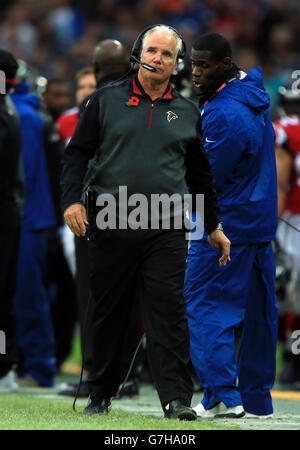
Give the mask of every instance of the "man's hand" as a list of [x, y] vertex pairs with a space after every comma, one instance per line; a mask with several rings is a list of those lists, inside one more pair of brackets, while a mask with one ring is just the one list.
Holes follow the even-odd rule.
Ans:
[[78, 204], [73, 204], [66, 209], [64, 213], [65, 222], [73, 233], [77, 236], [84, 236], [86, 232], [86, 225], [88, 225], [88, 223], [86, 215], [86, 211], [85, 207], [81, 204], [77, 203]]
[[208, 237], [208, 241], [212, 247], [216, 249], [218, 251], [222, 251], [222, 255], [220, 259], [219, 260], [219, 265], [221, 266], [225, 266], [228, 260], [229, 262], [230, 260], [230, 247], [231, 243], [230, 241], [221, 230], [216, 230], [209, 234]]

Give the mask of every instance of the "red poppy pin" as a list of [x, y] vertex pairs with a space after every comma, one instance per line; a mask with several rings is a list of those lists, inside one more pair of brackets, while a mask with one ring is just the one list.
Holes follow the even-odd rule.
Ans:
[[138, 106], [138, 105], [140, 101], [140, 99], [138, 97], [134, 96], [132, 96], [125, 104], [128, 106]]

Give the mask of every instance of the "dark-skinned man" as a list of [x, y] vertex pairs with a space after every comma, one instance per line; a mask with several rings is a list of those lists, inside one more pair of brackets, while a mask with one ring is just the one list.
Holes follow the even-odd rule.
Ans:
[[[204, 399], [194, 408], [199, 417], [241, 417], [245, 415], [271, 416], [273, 412], [270, 390], [275, 380], [277, 331], [277, 305], [275, 293], [275, 267], [271, 242], [275, 237], [277, 222], [277, 188], [274, 143], [274, 133], [268, 112], [270, 104], [269, 97], [264, 88], [261, 68], [250, 69], [248, 76], [233, 63], [230, 43], [223, 37], [215, 32], [200, 37], [194, 44], [191, 52], [192, 78], [200, 99], [204, 145], [211, 164], [221, 211], [220, 217], [231, 243], [231, 263], [220, 269], [215, 262], [215, 255], [207, 241], [207, 236], [192, 242], [189, 251], [185, 290], [191, 342], [191, 355], [193, 363], [204, 389]], [[236, 360], [235, 331], [243, 321], [243, 331], [238, 364]]]

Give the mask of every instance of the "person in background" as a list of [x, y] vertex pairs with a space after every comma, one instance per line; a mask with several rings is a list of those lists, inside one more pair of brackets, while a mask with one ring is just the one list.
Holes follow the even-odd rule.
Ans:
[[130, 67], [128, 61], [128, 57], [127, 52], [123, 44], [117, 40], [113, 39], [106, 39], [99, 42], [95, 48], [93, 53], [92, 62], [97, 83], [97, 89], [108, 84], [118, 80], [126, 74]]
[[69, 355], [71, 350], [77, 317], [77, 308], [75, 278], [75, 251], [73, 238], [64, 223], [61, 205], [61, 196], [59, 183], [61, 171], [61, 162], [65, 146], [57, 131], [56, 121], [64, 111], [70, 107], [71, 101], [71, 91], [70, 84], [65, 80], [55, 78], [48, 80], [42, 98], [42, 105], [41, 112], [45, 121], [45, 150], [50, 186], [56, 221], [56, 227], [48, 231], [48, 289], [51, 301], [51, 310], [56, 346], [56, 357], [57, 371], [61, 369], [62, 365]]
[[41, 101], [37, 95], [29, 92], [29, 86], [26, 80], [26, 68], [24, 71], [24, 62], [20, 61], [20, 72], [17, 72], [16, 83], [11, 97], [19, 114], [22, 131], [22, 154], [25, 178], [26, 198], [22, 223], [18, 273], [15, 300], [18, 345], [20, 353], [20, 364], [18, 370], [20, 377], [20, 383], [45, 387], [54, 387], [55, 365], [55, 344], [46, 279], [47, 275], [47, 230], [55, 225], [55, 219], [49, 184], [48, 173], [46, 163], [43, 132], [44, 132], [44, 122], [39, 112]]
[[71, 90], [69, 82], [59, 78], [52, 78], [47, 81], [46, 89], [43, 94], [43, 101], [45, 106], [47, 110], [51, 116], [54, 122], [58, 119], [60, 115], [70, 107], [71, 99]]
[[22, 213], [25, 194], [21, 150], [22, 152], [22, 133], [18, 115], [11, 100], [8, 95], [16, 81], [15, 77], [18, 67], [18, 63], [12, 54], [6, 50], [0, 49], [0, 179], [0, 250], [1, 254], [0, 271], [0, 387], [0, 393], [16, 392], [18, 386], [15, 380], [15, 367], [17, 363], [17, 351], [16, 322], [14, 302], [16, 287]]
[[300, 231], [300, 206], [300, 92], [290, 84], [279, 88], [279, 105], [278, 109], [281, 117], [275, 121], [274, 126], [276, 137], [276, 157], [278, 184], [278, 215], [283, 219], [279, 223], [277, 234], [277, 240], [280, 250], [289, 257], [295, 272], [296, 276], [292, 291], [287, 292], [288, 298], [285, 298], [286, 310], [280, 321], [280, 330], [284, 347], [283, 355], [284, 365], [278, 381], [285, 383], [294, 383], [300, 381], [300, 357], [292, 352], [293, 332], [300, 329]]
[[[219, 33], [207, 33], [196, 40], [191, 51], [192, 79], [199, 96], [204, 144], [216, 184], [221, 220], [231, 243], [231, 262], [224, 267], [217, 267], [214, 250], [209, 245], [206, 235], [191, 242], [187, 263], [185, 290], [189, 326], [192, 361], [204, 389], [203, 401], [194, 407], [199, 417], [227, 417], [238, 418], [245, 415], [272, 416], [273, 409], [270, 391], [275, 380], [276, 369], [277, 321], [277, 304], [275, 292], [275, 267], [272, 246], [277, 226], [277, 185], [274, 143], [274, 132], [269, 115], [270, 99], [264, 88], [261, 68], [253, 68], [247, 74], [240, 70], [233, 61], [230, 43]], [[243, 333], [239, 351], [238, 364], [236, 358], [235, 332], [243, 322]]]
[[[80, 251], [87, 250], [87, 243], [81, 241], [86, 240], [75, 237], [74, 253], [75, 259], [75, 273], [77, 309], [77, 317], [79, 321], [81, 333], [81, 348], [86, 350], [81, 352], [84, 359], [83, 364], [84, 369], [89, 373], [90, 367], [89, 363], [90, 359], [89, 353], [90, 345], [84, 343], [83, 335], [89, 295], [89, 278], [84, 275], [88, 273], [88, 257], [84, 252], [81, 257]], [[62, 113], [57, 120], [56, 127], [59, 136], [66, 146], [70, 140], [76, 128], [79, 118], [79, 107], [85, 99], [95, 91], [96, 87], [96, 80], [93, 68], [88, 66], [79, 71], [75, 76], [76, 88], [75, 96], [76, 98], [76, 106]], [[86, 397], [88, 396], [87, 382], [83, 381], [78, 389], [78, 384], [69, 384], [63, 389], [59, 391], [59, 395]], [[74, 241], [74, 236], [68, 228], [65, 232], [65, 237], [68, 233], [70, 240]]]
[[93, 68], [91, 65], [82, 69], [77, 73], [75, 77], [76, 89], [75, 95], [76, 101], [76, 106], [66, 110], [58, 118], [56, 124], [56, 128], [59, 135], [61, 139], [64, 143], [66, 147], [74, 132], [78, 122], [79, 118], [79, 105], [89, 96], [95, 91], [96, 87], [96, 80]]

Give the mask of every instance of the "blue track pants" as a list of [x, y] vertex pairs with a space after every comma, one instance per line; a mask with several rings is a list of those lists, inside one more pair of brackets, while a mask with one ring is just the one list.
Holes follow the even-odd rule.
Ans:
[[[276, 371], [277, 315], [277, 303], [275, 293], [275, 268], [271, 243], [239, 245], [231, 245], [231, 261], [224, 267], [219, 267], [216, 252], [206, 241], [201, 241], [192, 241], [189, 252], [185, 288], [185, 294], [191, 342], [191, 357], [198, 376], [204, 388], [203, 404], [206, 409], [212, 407], [216, 401], [221, 400], [227, 407], [242, 404], [247, 412], [259, 415], [269, 414], [273, 412], [270, 390], [274, 383]], [[235, 329], [243, 321], [243, 332], [238, 359], [236, 358]]]
[[24, 361], [24, 369], [27, 374], [32, 376], [41, 386], [52, 387], [54, 383], [54, 376], [56, 371], [55, 356], [55, 343], [54, 339], [48, 294], [46, 288], [46, 238], [43, 231], [22, 231], [21, 236], [15, 304], [17, 324], [17, 343]]

